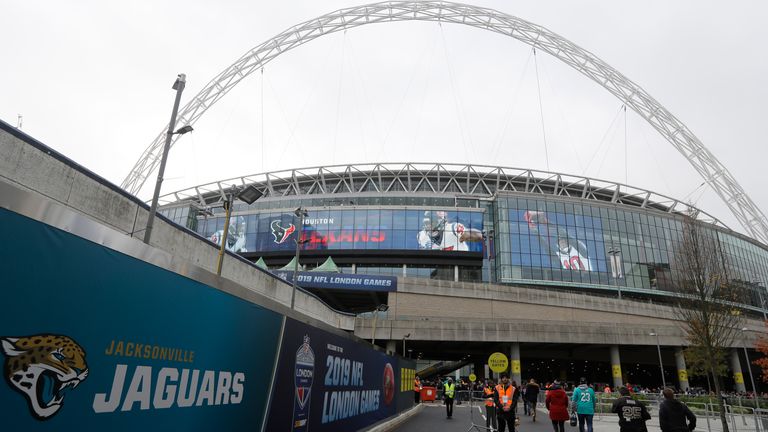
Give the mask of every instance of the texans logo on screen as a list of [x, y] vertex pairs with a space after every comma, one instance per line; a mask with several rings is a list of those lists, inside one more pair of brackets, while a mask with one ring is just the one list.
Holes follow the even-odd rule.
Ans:
[[7, 383], [26, 398], [31, 413], [37, 420], [47, 420], [57, 414], [63, 405], [66, 394], [87, 378], [89, 371], [85, 358], [86, 354], [82, 347], [75, 341], [67, 336], [48, 334], [40, 334], [24, 337], [0, 337], [6, 361], [4, 369]]
[[273, 220], [270, 225], [274, 239], [275, 244], [281, 244], [285, 242], [296, 229], [295, 225], [291, 224], [287, 227], [282, 227], [279, 220]]

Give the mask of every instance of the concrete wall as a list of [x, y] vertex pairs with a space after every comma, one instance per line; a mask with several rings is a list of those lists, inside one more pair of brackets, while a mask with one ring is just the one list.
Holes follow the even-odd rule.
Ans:
[[[138, 241], [142, 241], [149, 207], [119, 188], [5, 123], [0, 122], [0, 180], [19, 188], [41, 195], [91, 219], [99, 222]], [[170, 223], [162, 217], [157, 217], [154, 224], [151, 246], [168, 253], [177, 259], [202, 268], [210, 272], [215, 272], [218, 253], [216, 246], [191, 232]], [[224, 261], [222, 276], [252, 291], [283, 304], [290, 305], [291, 287], [238, 256], [228, 254]], [[354, 318], [349, 315], [336, 312], [313, 296], [297, 291], [296, 310], [335, 327], [350, 330], [354, 328]]]
[[[389, 310], [386, 316], [377, 319], [376, 340], [401, 339], [410, 332], [410, 340], [497, 342], [538, 342], [591, 344], [656, 345], [656, 337], [648, 335], [655, 330], [659, 335], [659, 344], [667, 346], [687, 346], [681, 321], [677, 320], [674, 308], [650, 302], [614, 298], [578, 293], [503, 285], [481, 284], [408, 278], [399, 278], [398, 292], [389, 294]], [[357, 318], [354, 333], [361, 338], [371, 338], [372, 319]], [[763, 322], [751, 318], [745, 322], [753, 338], [763, 329]], [[744, 342], [739, 339], [737, 347]]]

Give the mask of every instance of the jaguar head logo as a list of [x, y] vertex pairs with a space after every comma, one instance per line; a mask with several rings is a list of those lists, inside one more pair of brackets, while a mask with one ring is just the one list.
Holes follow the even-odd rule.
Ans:
[[275, 243], [280, 244], [284, 243], [296, 229], [295, 225], [291, 224], [287, 227], [282, 227], [279, 220], [273, 220], [271, 223], [271, 228]]
[[79, 344], [67, 336], [44, 334], [23, 337], [0, 337], [3, 352], [6, 357], [4, 368], [4, 374], [8, 384], [19, 392], [26, 398], [32, 415], [39, 420], [47, 420], [56, 414], [62, 407], [66, 394], [78, 386], [88, 376], [88, 367], [85, 360], [85, 352]]

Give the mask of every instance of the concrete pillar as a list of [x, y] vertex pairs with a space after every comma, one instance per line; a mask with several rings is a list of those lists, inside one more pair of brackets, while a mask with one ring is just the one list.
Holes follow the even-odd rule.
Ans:
[[484, 367], [484, 375], [482, 375], [486, 378], [493, 378], [492, 373], [492, 372], [489, 367], [488, 364], [484, 364], [483, 369]]
[[475, 361], [473, 365], [473, 372], [477, 377], [477, 381], [481, 381], [488, 376], [484, 373], [483, 363], [479, 361]]
[[681, 391], [685, 392], [688, 388], [690, 388], [688, 379], [687, 370], [682, 347], [677, 347], [674, 354], [677, 372], [678, 382], [679, 383], [678, 387]]
[[456, 265], [454, 267], [454, 281], [458, 282], [459, 280], [459, 267], [460, 266]]
[[396, 352], [396, 347], [397, 341], [393, 340], [388, 340], [386, 343], [386, 352], [391, 355], [394, 355]]
[[738, 350], [736, 349], [732, 349], [730, 359], [731, 364], [731, 368], [733, 372], [733, 376], [735, 383], [735, 391], [740, 392], [746, 392], [746, 389], [739, 359]]
[[610, 348], [611, 363], [613, 383], [614, 389], [617, 389], [623, 385], [621, 365], [619, 349], [619, 345], [612, 345]]
[[517, 342], [511, 344], [510, 357], [510, 380], [514, 380], [518, 385], [522, 384], [522, 379], [520, 357], [520, 344]]

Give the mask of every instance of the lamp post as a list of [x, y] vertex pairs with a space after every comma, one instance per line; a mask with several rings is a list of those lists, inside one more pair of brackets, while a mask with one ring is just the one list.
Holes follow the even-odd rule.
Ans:
[[293, 310], [295, 306], [295, 296], [297, 285], [298, 268], [299, 264], [300, 252], [300, 245], [305, 242], [301, 238], [303, 231], [304, 220], [308, 215], [307, 210], [299, 206], [294, 212], [295, 216], [299, 217], [300, 221], [297, 235], [295, 240], [296, 244], [295, 261], [292, 284], [291, 305], [291, 309]]
[[186, 78], [186, 74], [179, 74], [175, 82], [172, 87], [176, 91], [176, 95], [164, 146], [153, 196], [143, 241], [147, 244], [149, 244], [153, 227], [154, 220], [157, 210], [159, 195], [161, 188], [165, 168], [172, 138], [174, 134], [182, 135], [193, 130], [192, 126], [187, 125], [174, 132], [177, 114], [181, 96], [185, 86]]
[[662, 378], [663, 388], [666, 388], [666, 382], [664, 374], [664, 370], [663, 365], [661, 353], [660, 349], [659, 338], [658, 334], [654, 328], [651, 333], [649, 333], [650, 336], [654, 336], [656, 337], [656, 341], [657, 349], [659, 360], [659, 364]]
[[372, 340], [372, 345], [375, 345], [375, 334], [378, 315], [378, 312], [386, 312], [389, 308], [389, 306], [385, 304], [381, 304], [373, 311], [374, 315], [373, 323]]
[[405, 357], [406, 349], [406, 339], [410, 337], [411, 334], [409, 333], [403, 336], [403, 357]]
[[221, 275], [224, 254], [229, 233], [229, 229], [231, 214], [231, 208], [236, 198], [250, 205], [263, 195], [262, 193], [252, 185], [251, 185], [241, 191], [237, 186], [232, 186], [224, 201], [225, 217], [225, 223], [221, 240], [217, 266], [217, 275]]
[[[756, 388], [749, 357], [746, 344], [747, 344], [746, 338], [744, 338], [743, 348], [745, 354], [745, 358], [747, 362], [747, 366], [749, 373], [754, 395], [757, 409], [760, 409], [758, 393]], [[749, 330], [745, 327], [741, 329], [743, 333]]]

